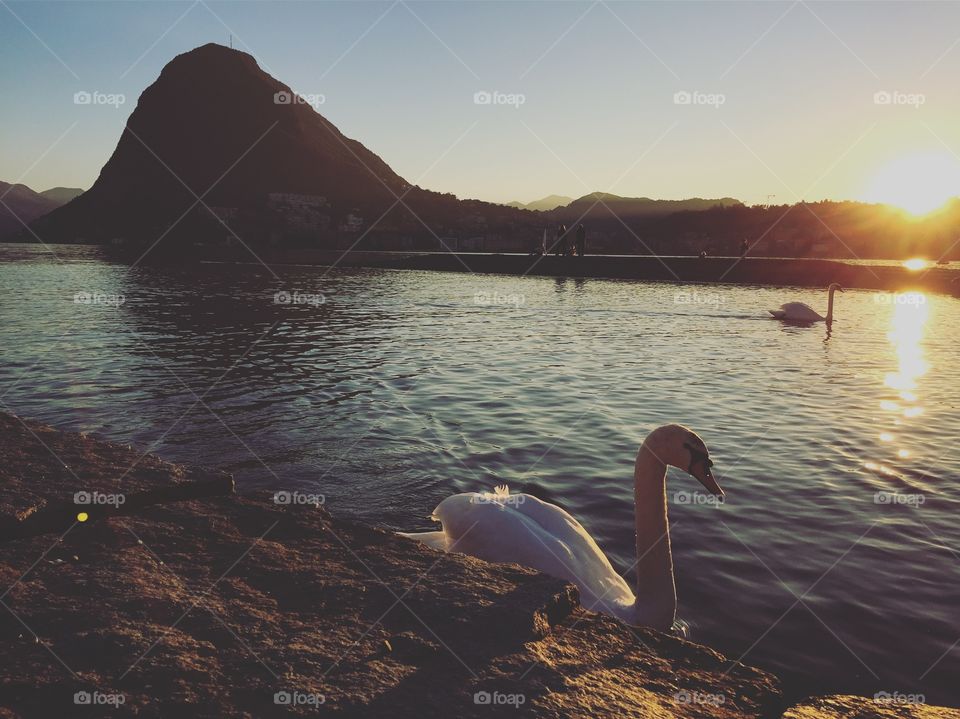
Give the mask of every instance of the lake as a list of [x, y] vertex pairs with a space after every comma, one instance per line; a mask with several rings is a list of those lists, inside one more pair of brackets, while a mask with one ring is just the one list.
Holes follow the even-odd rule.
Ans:
[[960, 525], [960, 411], [960, 301], [946, 296], [849, 290], [838, 295], [834, 328], [783, 326], [766, 311], [796, 299], [825, 312], [826, 292], [797, 288], [693, 285], [287, 266], [225, 265], [129, 267], [108, 261], [95, 247], [54, 246], [57, 257], [36, 246], [0, 245], [0, 408], [57, 426], [132, 444], [170, 459], [227, 469], [243, 488], [293, 489], [323, 494], [330, 511], [396, 530], [432, 529], [428, 514], [447, 495], [505, 484], [563, 506], [581, 521], [622, 572], [634, 562], [632, 468], [638, 446], [653, 427], [674, 421], [689, 426], [706, 440], [727, 496], [722, 506], [705, 502], [694, 479], [671, 469], [667, 488], [681, 617], [690, 627], [690, 638], [785, 677], [793, 694], [818, 691], [923, 693], [928, 701], [960, 706]]

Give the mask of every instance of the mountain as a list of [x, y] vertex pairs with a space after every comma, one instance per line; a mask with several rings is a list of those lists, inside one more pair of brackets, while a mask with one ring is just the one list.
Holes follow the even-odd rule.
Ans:
[[506, 203], [506, 206], [521, 209], [540, 211], [549, 211], [568, 204], [574, 200], [570, 197], [557, 195], [549, 195], [541, 199], [528, 203], [522, 203], [517, 201]]
[[289, 227], [291, 217], [320, 232], [348, 224], [353, 231], [376, 224], [378, 230], [408, 237], [450, 234], [472, 214], [486, 221], [514, 222], [522, 215], [515, 210], [477, 201], [465, 201], [412, 186], [363, 144], [347, 137], [288, 86], [264, 72], [250, 54], [209, 43], [173, 58], [162, 70], [157, 80], [142, 93], [113, 152], [91, 189], [43, 219], [34, 228], [45, 241], [107, 242], [120, 238], [125, 242], [149, 245], [161, 237], [191, 241], [226, 234], [220, 222], [225, 218], [245, 241], [277, 241]]
[[[67, 188], [56, 188], [39, 193], [25, 185], [0, 182], [0, 237], [22, 231], [26, 232], [24, 226], [64, 204], [72, 198], [67, 196]], [[83, 190], [69, 190], [69, 192], [79, 194]]]
[[39, 194], [55, 202], [59, 205], [63, 205], [72, 200], [85, 191], [79, 188], [56, 187], [40, 192]]
[[680, 200], [656, 200], [644, 197], [640, 198], [624, 197], [608, 193], [595, 192], [576, 199], [557, 211], [557, 215], [563, 219], [597, 219], [615, 216], [623, 220], [650, 217], [664, 216], [680, 212], [709, 210], [714, 207], [728, 207], [741, 206], [743, 202], [729, 197], [714, 199], [691, 198]]

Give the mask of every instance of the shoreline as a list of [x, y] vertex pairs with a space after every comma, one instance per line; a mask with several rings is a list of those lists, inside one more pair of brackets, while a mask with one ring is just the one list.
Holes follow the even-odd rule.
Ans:
[[[504, 275], [508, 276], [647, 281], [674, 283], [724, 284], [781, 287], [826, 287], [835, 281], [846, 288], [892, 292], [929, 291], [960, 297], [960, 265], [953, 263], [944, 266], [933, 264], [919, 270], [909, 270], [896, 260], [877, 260], [891, 264], [854, 264], [845, 260], [812, 258], [657, 256], [651, 255], [589, 255], [582, 257], [536, 256], [517, 254], [347, 250], [222, 247], [191, 248], [189, 256], [176, 255], [172, 250], [159, 248], [146, 255], [130, 247], [67, 244], [50, 247], [81, 247], [93, 251], [104, 260], [131, 264], [233, 264], [257, 266], [301, 266], [409, 270]], [[37, 247], [37, 243], [0, 243], [13, 247]]]
[[114, 697], [110, 716], [168, 716], [177, 711], [196, 716], [295, 716], [322, 713], [342, 716], [733, 717], [820, 719], [859, 716], [959, 719], [960, 709], [880, 704], [868, 697], [817, 697], [788, 708], [781, 681], [768, 672], [735, 662], [707, 647], [648, 629], [633, 628], [581, 608], [575, 587], [516, 565], [495, 565], [461, 555], [440, 553], [386, 531], [336, 517], [317, 502], [279, 501], [267, 491], [236, 495], [229, 475], [172, 464], [128, 446], [65, 432], [0, 412], [0, 529], [4, 529], [0, 581], [9, 586], [0, 613], [0, 648], [14, 660], [0, 667], [0, 717], [73, 715], [75, 695]]
[[190, 259], [197, 262], [232, 262], [274, 265], [329, 266], [384, 269], [397, 269], [523, 276], [611, 279], [691, 283], [816, 287], [826, 287], [835, 281], [848, 288], [898, 292], [918, 289], [960, 296], [960, 269], [935, 265], [916, 271], [897, 265], [852, 264], [840, 260], [751, 257], [626, 256], [598, 255], [579, 257], [532, 256], [511, 254], [394, 252], [306, 250], [277, 251], [256, 249], [257, 258], [242, 248], [225, 251], [206, 251]]

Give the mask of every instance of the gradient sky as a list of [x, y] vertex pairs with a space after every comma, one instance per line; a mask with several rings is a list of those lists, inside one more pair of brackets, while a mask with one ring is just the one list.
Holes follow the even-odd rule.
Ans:
[[[734, 196], [748, 202], [867, 198], [886, 168], [915, 167], [902, 159], [920, 152], [938, 158], [951, 193], [960, 193], [960, 3], [604, 2], [57, 2], [0, 0], [0, 128], [0, 179], [42, 189], [59, 185], [89, 188], [112, 151], [137, 98], [173, 56], [207, 42], [228, 43], [254, 54], [263, 69], [305, 94], [323, 94], [322, 114], [382, 157], [402, 176], [424, 187], [492, 201], [532, 200], [550, 193], [579, 196], [595, 190], [661, 198]], [[75, 105], [76, 91], [125, 94], [123, 107]], [[524, 105], [476, 105], [473, 95], [480, 90], [523, 94]], [[675, 104], [675, 92], [722, 93], [722, 106]], [[923, 105], [874, 103], [879, 91], [923, 95]], [[933, 182], [920, 176], [902, 182]]]

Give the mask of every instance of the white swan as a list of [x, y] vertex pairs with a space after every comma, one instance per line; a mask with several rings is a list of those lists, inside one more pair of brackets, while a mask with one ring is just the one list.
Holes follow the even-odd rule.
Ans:
[[492, 493], [464, 493], [445, 498], [430, 517], [442, 524], [442, 531], [404, 534], [437, 549], [464, 553], [489, 561], [521, 564], [577, 584], [585, 607], [614, 616], [630, 624], [669, 630], [675, 619], [677, 603], [666, 501], [666, 465], [680, 467], [699, 480], [708, 491], [721, 498], [723, 494], [711, 471], [712, 464], [705, 443], [691, 430], [673, 423], [653, 430], [641, 445], [635, 462], [634, 485], [637, 559], [635, 594], [580, 523], [563, 509], [526, 494], [511, 495], [504, 485]]
[[845, 291], [838, 283], [832, 283], [829, 287], [827, 316], [823, 317], [808, 305], [801, 302], [784, 303], [778, 310], [767, 310], [777, 319], [798, 322], [810, 322], [825, 321], [830, 325], [833, 321], [834, 294], [836, 290]]

